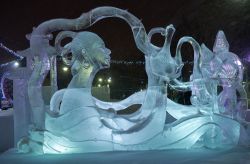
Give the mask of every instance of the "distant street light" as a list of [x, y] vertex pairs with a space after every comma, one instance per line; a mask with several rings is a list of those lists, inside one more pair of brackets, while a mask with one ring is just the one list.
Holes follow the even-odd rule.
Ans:
[[101, 84], [98, 84], [98, 87], [101, 87]]
[[17, 67], [20, 65], [19, 62], [14, 62], [14, 66]]
[[99, 78], [98, 81], [101, 82], [104, 80], [101, 78]]
[[68, 67], [64, 67], [61, 69], [65, 72], [67, 72], [69, 68]]
[[113, 82], [112, 81], [110, 76], [107, 81], [109, 83]]

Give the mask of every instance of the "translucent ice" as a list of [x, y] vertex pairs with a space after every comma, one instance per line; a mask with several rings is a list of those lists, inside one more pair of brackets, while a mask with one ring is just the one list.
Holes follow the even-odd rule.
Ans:
[[[49, 153], [72, 153], [129, 150], [169, 149], [198, 147], [217, 148], [223, 148], [237, 145], [243, 128], [242, 123], [248, 124], [244, 119], [247, 110], [246, 93], [241, 83], [242, 81], [243, 67], [238, 57], [229, 51], [229, 45], [223, 32], [219, 31], [217, 35], [213, 51], [209, 50], [204, 44], [200, 46], [192, 37], [184, 37], [180, 39], [177, 45], [175, 57], [170, 54], [171, 41], [175, 31], [174, 25], [170, 25], [165, 28], [160, 27], [152, 29], [148, 34], [140, 20], [127, 11], [112, 7], [99, 7], [81, 15], [79, 18], [71, 20], [67, 19], [55, 19], [43, 23], [34, 30], [30, 36], [31, 54], [34, 55], [33, 72], [29, 80], [28, 86], [29, 100], [34, 121], [29, 131], [29, 136], [19, 142], [19, 150], [24, 152]], [[110, 66], [110, 51], [105, 45], [104, 41], [95, 33], [84, 31], [78, 31], [93, 25], [97, 22], [108, 17], [117, 17], [126, 21], [131, 28], [136, 45], [145, 56], [145, 68], [148, 78], [148, 86], [145, 91], [136, 93], [126, 99], [119, 102], [104, 102], [94, 98], [91, 94], [92, 81], [98, 71]], [[70, 66], [73, 77], [67, 88], [56, 91], [55, 56], [62, 55], [64, 63]], [[181, 54], [181, 46], [186, 42], [190, 43], [194, 50], [194, 65], [192, 75], [189, 82], [183, 82], [177, 79], [181, 76], [183, 64]], [[192, 91], [191, 99], [192, 105], [188, 106], [175, 103], [167, 98], [167, 89], [168, 85], [180, 91]], [[41, 86], [50, 68], [54, 73], [52, 79], [52, 91], [53, 95], [48, 109], [43, 100]], [[141, 108], [135, 113], [128, 115], [118, 115], [117, 111], [124, 109], [134, 104], [141, 104]], [[155, 46], [150, 40], [155, 33], [159, 33], [166, 39], [162, 47]], [[51, 32], [60, 31], [55, 39], [55, 46], [50, 45]], [[73, 40], [61, 47], [61, 41], [67, 37]], [[170, 115], [176, 120], [171, 122], [165, 118]], [[218, 86], [222, 86], [222, 92], [218, 92]], [[75, 30], [80, 32], [73, 32]]]

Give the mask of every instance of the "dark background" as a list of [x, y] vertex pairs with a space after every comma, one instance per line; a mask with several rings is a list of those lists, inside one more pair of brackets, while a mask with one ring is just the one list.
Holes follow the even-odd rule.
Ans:
[[[174, 55], [176, 44], [180, 37], [187, 35], [191, 36], [196, 39], [199, 43], [205, 43], [211, 50], [218, 30], [224, 30], [230, 45], [230, 50], [240, 56], [247, 71], [250, 58], [250, 1], [246, 0], [156, 0], [117, 0], [113, 1], [103, 0], [52, 0], [30, 1], [17, 1], [9, 0], [7, 1], [1, 1], [0, 8], [0, 39], [6, 46], [15, 51], [25, 49], [29, 47], [29, 43], [25, 35], [31, 33], [33, 27], [37, 26], [47, 20], [57, 18], [74, 18], [78, 17], [83, 13], [100, 6], [111, 6], [126, 9], [140, 19], [148, 32], [151, 28], [158, 27], [165, 27], [170, 24], [175, 25], [176, 31], [171, 48], [173, 56]], [[115, 18], [112, 18], [103, 20], [86, 30], [95, 32], [102, 37], [108, 48], [112, 50], [111, 58], [115, 61], [144, 61], [143, 54], [136, 48], [130, 27], [123, 20]], [[142, 64], [134, 64], [130, 65], [113, 63], [110, 69], [101, 71], [97, 76], [103, 78], [112, 77], [111, 89], [115, 92], [126, 91], [125, 97], [135, 91], [146, 87], [147, 77]], [[70, 73], [65, 74], [59, 68], [59, 88], [66, 87], [70, 79]], [[193, 58], [191, 46], [187, 45], [183, 47], [184, 61], [192, 61]], [[9, 56], [7, 52], [0, 50], [0, 64], [14, 59]], [[189, 64], [185, 66], [183, 72], [184, 76], [184, 80], [188, 80], [190, 74], [193, 66]], [[160, 46], [163, 42], [163, 38], [157, 35], [152, 38], [155, 44]], [[97, 84], [96, 80], [93, 85]]]

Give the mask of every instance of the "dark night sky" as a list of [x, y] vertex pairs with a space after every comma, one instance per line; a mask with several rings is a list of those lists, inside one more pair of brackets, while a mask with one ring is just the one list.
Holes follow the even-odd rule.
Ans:
[[[147, 31], [154, 27], [164, 27], [169, 24], [174, 24], [176, 31], [171, 49], [175, 52], [176, 43], [180, 37], [187, 35], [194, 37], [200, 43], [205, 43], [211, 50], [218, 29], [224, 30], [230, 45], [230, 50], [238, 55], [242, 58], [247, 56], [248, 51], [250, 55], [250, 1], [246, 0], [168, 0], [118, 0], [114, 1], [102, 0], [52, 0], [30, 1], [19, 1], [9, 0], [1, 2], [0, 11], [1, 28], [0, 33], [0, 38], [4, 44], [14, 50], [20, 50], [28, 48], [29, 43], [24, 36], [31, 32], [33, 26], [37, 26], [41, 23], [47, 20], [57, 18], [75, 18], [80, 16], [82, 12], [87, 12], [95, 7], [104, 6], [112, 6], [125, 9], [141, 19]], [[125, 60], [130, 61], [139, 60], [143, 60], [143, 55], [136, 49], [130, 28], [125, 22], [119, 19], [110, 18], [100, 21], [88, 30], [93, 31], [102, 37], [112, 52], [111, 56], [113, 60]], [[118, 70], [126, 75], [134, 72], [135, 67], [117, 66], [112, 65], [110, 70]], [[192, 51], [187, 46], [187, 53], [184, 52], [186, 60], [192, 60]], [[0, 63], [4, 63], [8, 58], [5, 52], [1, 51]], [[153, 38], [154, 43], [161, 45], [162, 39], [159, 35]], [[145, 74], [142, 70], [137, 77], [145, 78]], [[143, 69], [142, 65], [139, 69]]]
[[[165, 26], [171, 23], [175, 25], [176, 29], [176, 34], [174, 38], [175, 43], [181, 36], [188, 35], [193, 37], [200, 43], [204, 42], [211, 48], [217, 31], [220, 29], [224, 30], [232, 47], [231, 50], [243, 56], [245, 49], [249, 46], [247, 43], [250, 39], [250, 1], [246, 0], [188, 0], [190, 1], [182, 0], [175, 1], [163, 0], [117, 0], [112, 2], [105, 0], [98, 1], [94, 0], [56, 0], [26, 1], [19, 1], [10, 0], [1, 2], [0, 11], [1, 28], [0, 32], [0, 36], [3, 40], [5, 44], [15, 50], [24, 49], [28, 47], [28, 42], [25, 38], [25, 34], [32, 32], [32, 27], [37, 26], [44, 21], [56, 18], [77, 18], [82, 12], [87, 12], [92, 9], [99, 6], [113, 6], [125, 9], [141, 19], [148, 32], [152, 27]], [[127, 54], [138, 53], [132, 41], [133, 39], [129, 27], [125, 22], [118, 19], [107, 19], [100, 22], [89, 29], [96, 32], [101, 35], [114, 52], [120, 51]]]

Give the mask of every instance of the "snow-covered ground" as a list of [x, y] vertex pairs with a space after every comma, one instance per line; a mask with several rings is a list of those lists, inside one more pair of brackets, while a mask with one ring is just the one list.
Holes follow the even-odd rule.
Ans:
[[24, 163], [27, 164], [31, 164], [52, 163], [50, 164], [58, 163], [62, 164], [91, 163], [101, 163], [138, 164], [143, 163], [164, 164], [185, 163], [196, 164], [203, 163], [201, 164], [210, 163], [243, 164], [250, 164], [250, 149], [242, 148], [235, 148], [230, 150], [212, 150], [204, 149], [182, 150], [173, 150], [151, 151], [145, 151], [123, 152], [110, 152], [92, 153], [78, 154], [56, 155], [42, 155], [22, 154], [18, 154], [13, 150], [4, 153], [0, 155], [0, 163], [3, 164], [7, 163], [16, 164]]

